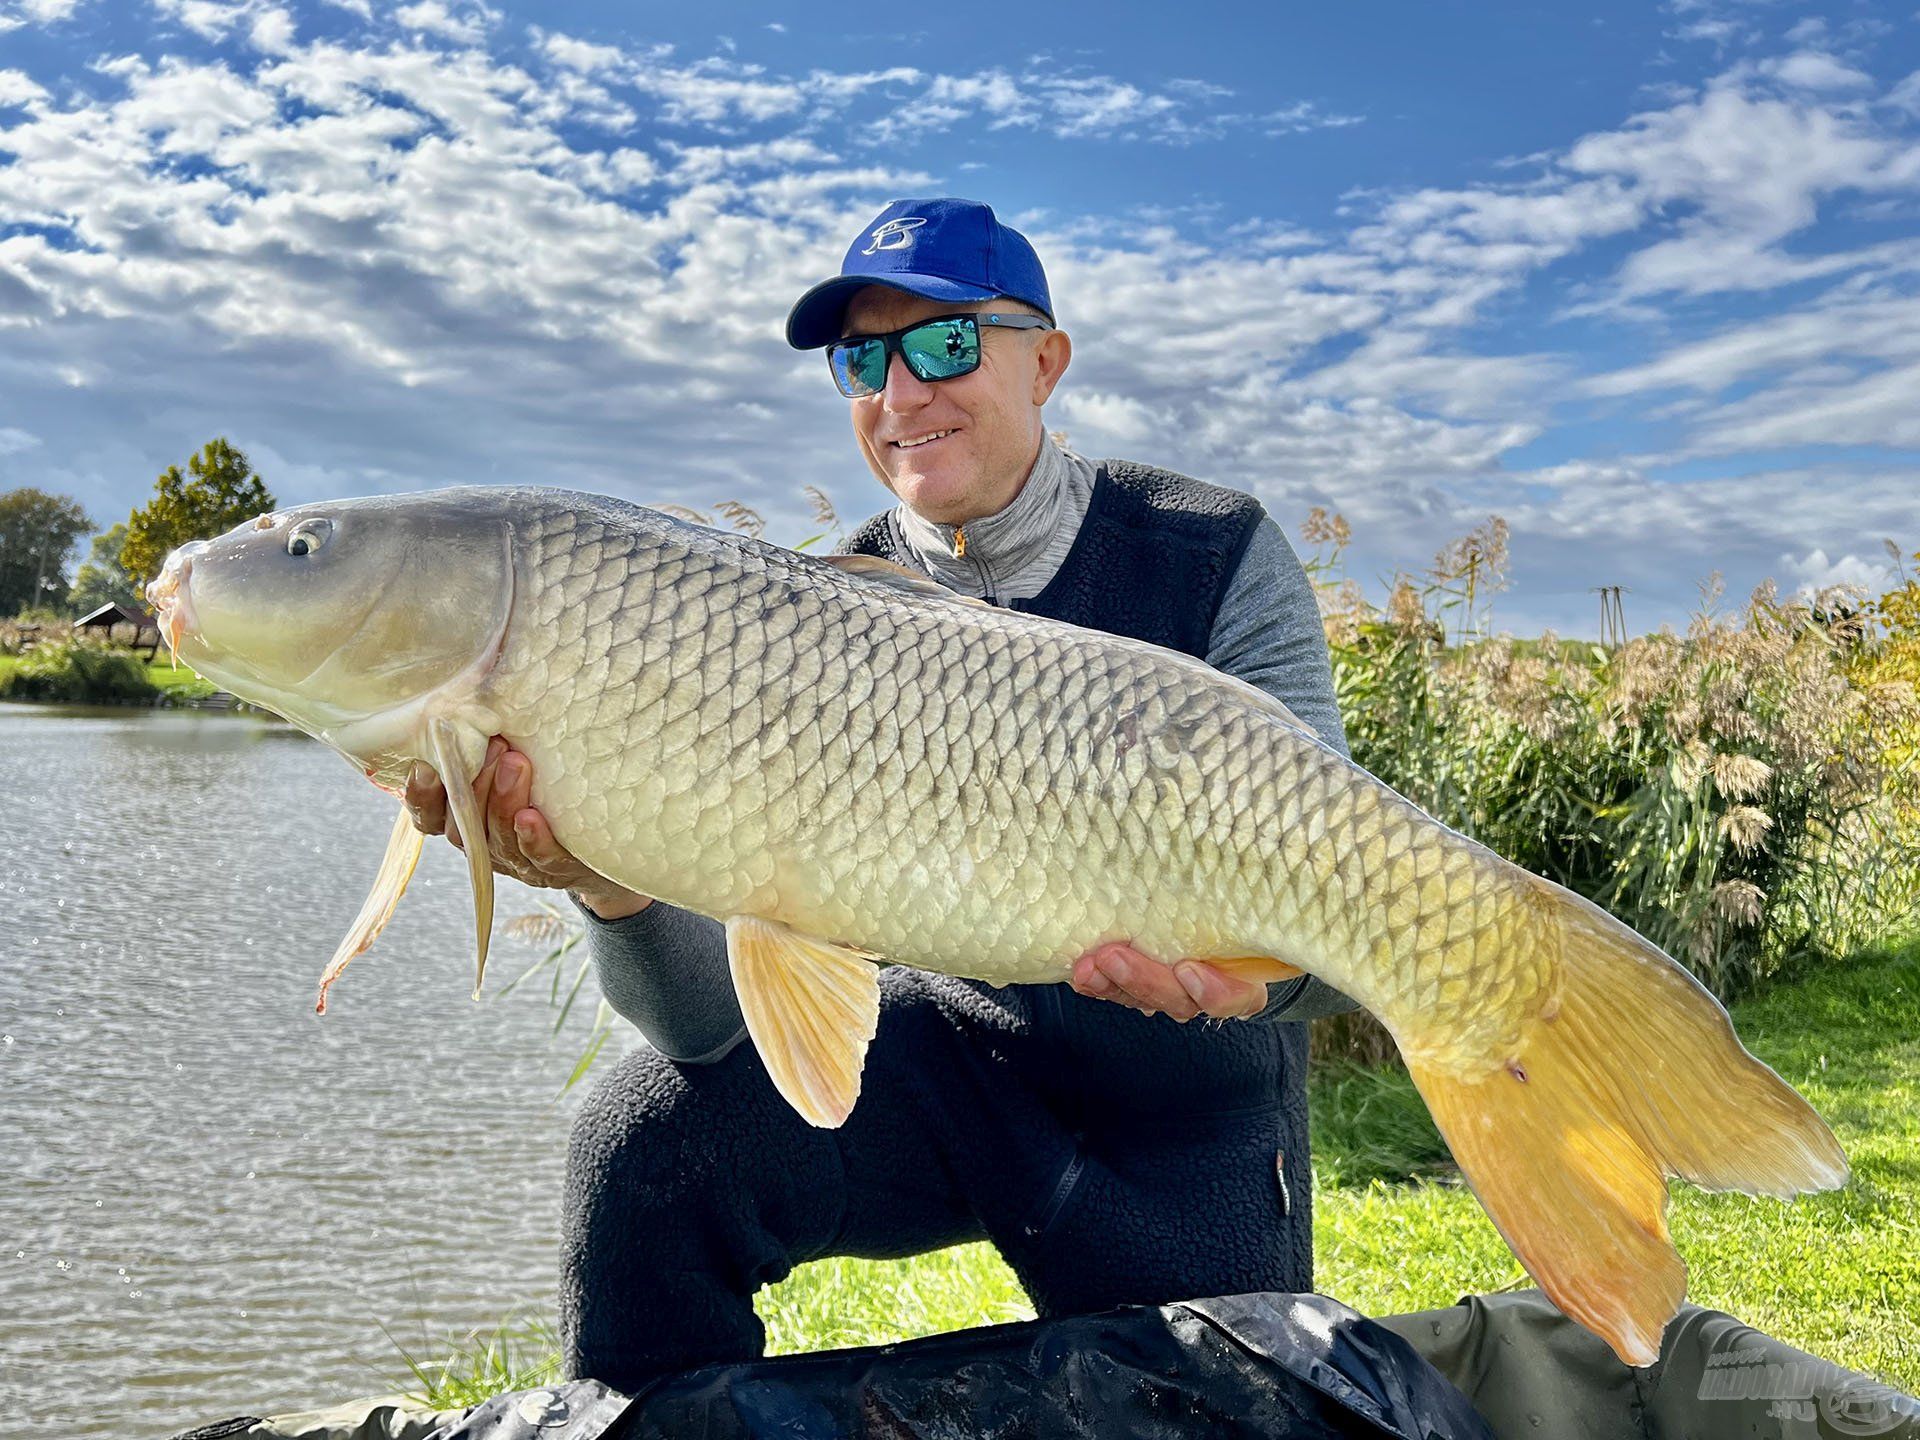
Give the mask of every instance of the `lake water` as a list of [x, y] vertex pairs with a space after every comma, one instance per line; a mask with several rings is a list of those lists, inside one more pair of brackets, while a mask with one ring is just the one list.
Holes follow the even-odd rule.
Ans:
[[[471, 908], [462, 856], [433, 841], [390, 928], [333, 991], [327, 1017], [312, 1014], [316, 978], [371, 882], [396, 803], [361, 780], [341, 757], [275, 723], [231, 715], [0, 705], [0, 1413], [48, 1434], [160, 1435], [235, 1413], [275, 1413], [411, 1384], [392, 1336], [414, 1353], [440, 1354], [466, 1330], [534, 1316], [552, 1323], [558, 1204], [573, 1094], [555, 1101], [587, 1035], [590, 1002], [553, 1039], [543, 985], [472, 1003]], [[542, 951], [497, 937], [487, 985], [492, 995]], [[534, 893], [503, 880], [497, 911], [502, 918], [534, 909]]]

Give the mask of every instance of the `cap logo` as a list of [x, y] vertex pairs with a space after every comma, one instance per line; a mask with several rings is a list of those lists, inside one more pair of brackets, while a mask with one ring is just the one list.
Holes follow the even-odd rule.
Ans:
[[911, 232], [925, 224], [926, 220], [921, 217], [901, 217], [887, 222], [875, 228], [870, 234], [870, 243], [861, 253], [869, 256], [881, 251], [902, 249], [910, 245], [914, 238]]

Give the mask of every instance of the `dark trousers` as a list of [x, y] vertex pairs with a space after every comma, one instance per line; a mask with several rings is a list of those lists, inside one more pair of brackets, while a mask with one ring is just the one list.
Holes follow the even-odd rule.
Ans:
[[628, 1054], [597, 1086], [574, 1123], [564, 1204], [560, 1317], [566, 1372], [632, 1391], [650, 1377], [707, 1363], [749, 1360], [763, 1353], [764, 1332], [750, 1297], [800, 1263], [827, 1256], [898, 1257], [986, 1237], [1004, 1254], [1042, 1317], [1219, 1294], [1312, 1288], [1307, 1157], [1283, 1155], [1279, 1099], [1198, 1115], [1177, 1105], [1150, 1115], [1077, 1085], [1071, 1060], [1034, 1016], [1030, 987], [993, 988], [900, 967], [881, 972], [882, 1008], [857, 1107], [838, 1131], [810, 1127], [779, 1097], [749, 1041], [711, 1065], [682, 1065], [643, 1048]]

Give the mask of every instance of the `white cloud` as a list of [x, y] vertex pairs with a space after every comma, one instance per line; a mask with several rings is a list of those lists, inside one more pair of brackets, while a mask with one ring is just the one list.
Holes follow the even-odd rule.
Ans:
[[0, 426], [0, 456], [18, 453], [42, 445], [40, 437], [19, 428]]
[[685, 127], [732, 128], [778, 120], [820, 127], [877, 90], [895, 102], [847, 137], [848, 142], [880, 147], [911, 143], [970, 122], [994, 129], [1043, 127], [1054, 136], [1081, 139], [1131, 138], [1180, 145], [1239, 131], [1275, 136], [1360, 123], [1361, 117], [1331, 112], [1308, 99], [1265, 113], [1237, 113], [1224, 106], [1234, 93], [1225, 87], [1186, 79], [1173, 79], [1157, 90], [1122, 79], [1037, 61], [1020, 70], [996, 67], [964, 74], [935, 73], [904, 64], [863, 71], [814, 70], [788, 76], [736, 58], [730, 45], [723, 54], [682, 61], [666, 45], [629, 50], [535, 27], [529, 32], [544, 56], [563, 67], [629, 85], [660, 100], [660, 119]]
[[286, 11], [278, 8], [268, 8], [255, 16], [250, 27], [249, 38], [255, 49], [271, 54], [285, 53], [291, 48], [295, 32], [294, 18]]
[[19, 69], [0, 69], [0, 106], [13, 106], [30, 107], [47, 99], [47, 91]]
[[255, 0], [153, 0], [156, 13], [177, 21], [204, 39], [212, 41], [222, 40], [257, 9]]
[[1762, 72], [1793, 88], [1819, 92], [1829, 91], [1838, 92], [1869, 90], [1875, 86], [1870, 76], [1822, 51], [1800, 50], [1790, 55], [1766, 62], [1760, 67]]
[[1670, 33], [1675, 38], [1685, 41], [1700, 41], [1710, 43], [1718, 50], [1722, 50], [1746, 33], [1741, 27], [1731, 20], [1721, 19], [1704, 19], [1681, 24]]
[[[1920, 449], [1920, 407], [1914, 403], [1920, 392], [1920, 362], [1856, 376], [1837, 383], [1829, 378], [1812, 383], [1787, 380], [1749, 396], [1720, 405], [1701, 419], [1687, 447], [1690, 454], [1727, 454], [1806, 445], [1876, 445], [1907, 450]], [[1915, 476], [1915, 492], [1920, 494], [1920, 475]]]
[[733, 120], [755, 122], [766, 121], [794, 114], [802, 108], [806, 93], [804, 87], [796, 81], [760, 79], [761, 68], [710, 58], [683, 67], [659, 62], [640, 65], [629, 78], [634, 87], [657, 96], [662, 102], [661, 118], [671, 124], [721, 124]]
[[1062, 395], [1056, 407], [1057, 418], [1070, 431], [1070, 442], [1088, 453], [1104, 453], [1150, 445], [1178, 422], [1171, 410], [1154, 408], [1132, 396], [1075, 388]]
[[560, 32], [546, 33], [536, 26], [529, 31], [547, 57], [563, 67], [590, 74], [619, 72], [627, 67], [627, 53], [619, 47], [588, 42]]
[[1902, 110], [1910, 114], [1920, 114], [1920, 71], [1915, 71], [1905, 77], [1889, 91], [1884, 102], [1891, 107]]
[[1759, 375], [1827, 358], [1851, 355], [1874, 360], [1920, 359], [1920, 297], [1840, 296], [1728, 328], [1705, 339], [1672, 348], [1655, 361], [1593, 377], [1583, 384], [1590, 394], [1618, 396], [1679, 387], [1710, 394]]
[[499, 17], [497, 12], [482, 4], [469, 4], [456, 13], [442, 0], [416, 0], [416, 3], [399, 5], [393, 12], [397, 23], [409, 29], [465, 44], [477, 44]]
[[1786, 579], [1800, 594], [1810, 594], [1838, 586], [1851, 588], [1865, 594], [1881, 594], [1893, 584], [1896, 575], [1889, 566], [1848, 553], [1831, 561], [1823, 548], [1815, 547], [1800, 556], [1785, 552], [1779, 558]]
[[50, 26], [70, 18], [79, 6], [81, 0], [10, 0], [0, 6], [0, 34], [29, 25]]

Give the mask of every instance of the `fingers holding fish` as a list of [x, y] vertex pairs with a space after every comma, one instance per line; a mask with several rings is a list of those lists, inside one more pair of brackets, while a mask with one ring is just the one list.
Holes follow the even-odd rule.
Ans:
[[484, 807], [490, 848], [495, 870], [536, 888], [570, 889], [596, 914], [606, 920], [623, 918], [651, 905], [650, 899], [613, 884], [578, 859], [557, 840], [544, 813], [531, 804], [533, 772], [531, 759], [496, 736], [503, 749], [494, 766], [491, 792]]
[[403, 803], [415, 828], [425, 835], [443, 834], [446, 828], [446, 794], [438, 776], [426, 761], [415, 761], [410, 770], [403, 794]]
[[559, 844], [543, 814], [531, 804], [532, 766], [529, 758], [507, 746], [495, 767], [492, 789], [484, 810], [496, 870], [535, 887], [566, 888], [597, 877]]
[[1199, 1012], [1217, 1018], [1249, 1018], [1265, 1008], [1268, 998], [1265, 985], [1233, 977], [1206, 963], [1188, 960], [1172, 967], [1169, 973], [1191, 998]]
[[1257, 1013], [1267, 1001], [1265, 986], [1229, 975], [1206, 963], [1186, 959], [1173, 968], [1123, 942], [1109, 942], [1082, 956], [1075, 964], [1070, 983], [1078, 993], [1124, 1004], [1149, 1014], [1164, 1013], [1183, 1023], [1204, 1014], [1216, 1018], [1240, 1018]]
[[[411, 767], [402, 795], [403, 805], [416, 828], [426, 835], [444, 834], [456, 848], [465, 849], [457, 824], [450, 813], [445, 786], [432, 766], [427, 760], [416, 760]], [[493, 766], [508, 747], [502, 738], [494, 737], [489, 743], [482, 769], [475, 782], [476, 797], [484, 806], [486, 794], [492, 783]]]

